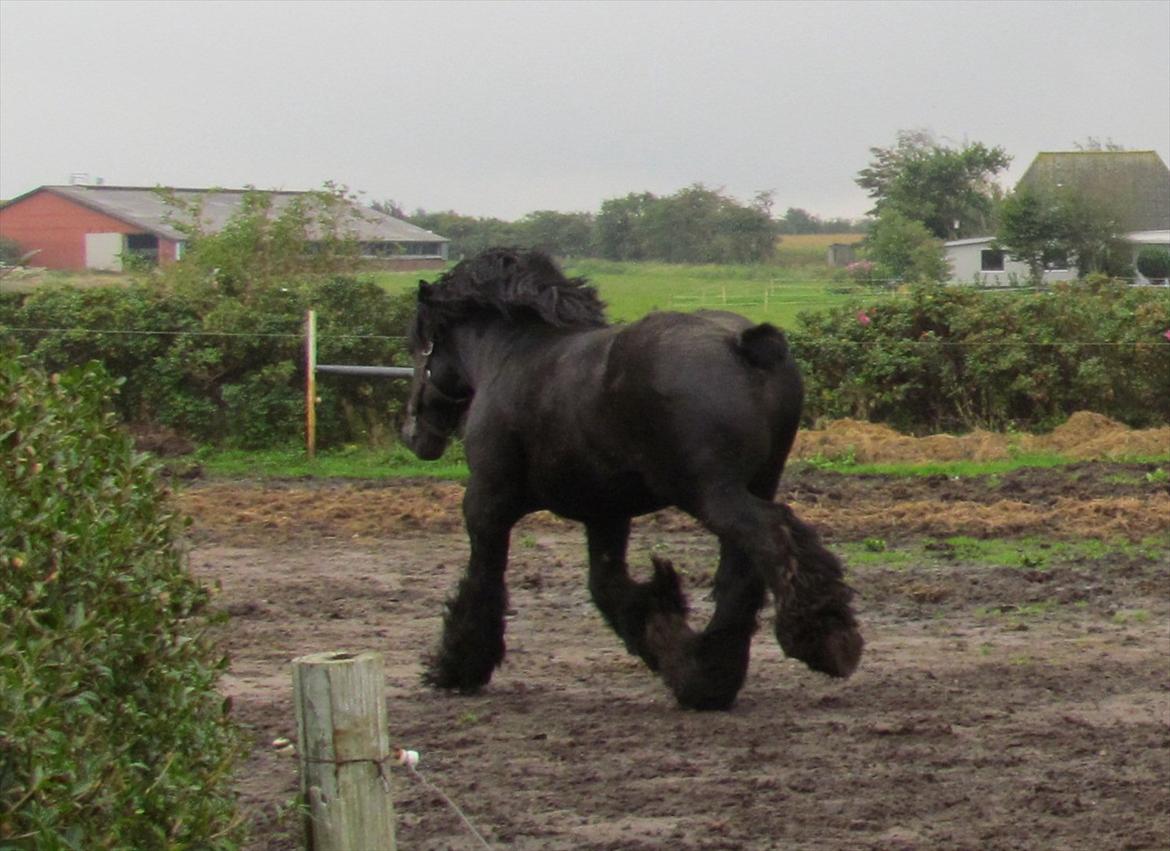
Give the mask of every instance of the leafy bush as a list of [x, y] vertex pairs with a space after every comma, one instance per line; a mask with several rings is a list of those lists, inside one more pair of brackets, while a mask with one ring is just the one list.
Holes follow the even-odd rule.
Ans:
[[883, 211], [872, 227], [865, 243], [868, 257], [879, 264], [878, 277], [922, 281], [940, 281], [945, 279], [949, 272], [942, 243], [934, 237], [923, 223], [908, 218], [895, 209], [891, 208]]
[[14, 338], [25, 346], [37, 364], [48, 371], [58, 371], [94, 360], [100, 360], [108, 372], [125, 380], [116, 403], [124, 419], [133, 420], [147, 417], [157, 384], [166, 377], [157, 371], [157, 365], [174, 345], [180, 333], [199, 330], [201, 321], [190, 306], [179, 300], [160, 299], [144, 287], [115, 287], [80, 289], [58, 286], [48, 286], [0, 304], [0, 322], [15, 327], [47, 330], [13, 334]]
[[918, 432], [973, 428], [1044, 428], [1056, 425], [1077, 409], [1094, 410], [1135, 426], [1170, 423], [1170, 345], [1163, 336], [1170, 327], [1170, 295], [1150, 289], [1133, 288], [1097, 276], [1054, 286], [1050, 294], [991, 293], [970, 288], [925, 284], [913, 286], [900, 298], [873, 303], [858, 301], [828, 312], [802, 315], [790, 338], [805, 375], [808, 417], [859, 417]]
[[[371, 282], [332, 276], [250, 291], [245, 295], [207, 298], [205, 292], [167, 292], [152, 284], [82, 290], [63, 287], [45, 287], [19, 299], [0, 300], [0, 325], [38, 330], [11, 332], [37, 364], [48, 371], [99, 359], [109, 372], [126, 380], [115, 405], [125, 422], [168, 426], [198, 440], [246, 448], [271, 447], [298, 440], [304, 420], [303, 317], [309, 306], [318, 311], [320, 362], [387, 364], [402, 360], [406, 325], [412, 308], [407, 298], [390, 296]], [[403, 382], [332, 376], [320, 383], [322, 401], [317, 410], [322, 445], [378, 439], [403, 402], [407, 389]]]
[[25, 252], [19, 243], [6, 237], [0, 237], [0, 264], [9, 265], [20, 265], [25, 256]]
[[116, 385], [96, 364], [75, 368], [58, 377], [27, 369], [13, 355], [0, 356], [0, 623], [0, 845], [44, 849], [149, 848], [238, 848], [240, 830], [230, 786], [230, 772], [240, 746], [215, 685], [225, 662], [208, 640], [207, 593], [188, 573], [176, 541], [179, 526], [151, 465], [116, 427], [107, 403]]
[[1141, 249], [1137, 256], [1136, 265], [1138, 271], [1149, 280], [1165, 282], [1170, 276], [1170, 250], [1156, 246], [1148, 246]]
[[358, 209], [355, 198], [343, 188], [327, 183], [323, 189], [277, 203], [274, 194], [255, 190], [246, 191], [239, 208], [218, 231], [209, 232], [203, 223], [205, 198], [187, 202], [174, 193], [160, 190], [170, 207], [171, 225], [184, 234], [186, 245], [182, 261], [160, 267], [151, 278], [162, 288], [179, 292], [207, 307], [225, 296], [248, 304], [294, 282], [349, 273], [357, 268], [360, 250], [356, 235]]

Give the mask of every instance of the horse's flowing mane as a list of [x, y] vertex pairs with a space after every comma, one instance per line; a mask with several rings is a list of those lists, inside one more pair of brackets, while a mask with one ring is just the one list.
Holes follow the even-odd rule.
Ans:
[[492, 248], [459, 263], [432, 284], [420, 286], [417, 312], [410, 334], [411, 347], [417, 349], [441, 335], [445, 329], [478, 314], [494, 313], [510, 320], [531, 317], [557, 328], [584, 328], [605, 326], [604, 306], [594, 286], [584, 277], [567, 278], [551, 257], [539, 251], [508, 248]]

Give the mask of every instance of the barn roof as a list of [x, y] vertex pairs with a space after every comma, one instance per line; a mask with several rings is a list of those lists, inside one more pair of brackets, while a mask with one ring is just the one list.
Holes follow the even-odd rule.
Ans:
[[1098, 151], [1040, 152], [1018, 182], [1016, 187], [1044, 191], [1055, 191], [1066, 188], [1074, 188], [1089, 197], [1109, 205], [1120, 217], [1121, 228], [1126, 231], [1164, 230], [1170, 227], [1170, 170], [1155, 151]]
[[[114, 186], [52, 185], [42, 187], [22, 197], [42, 191], [48, 191], [167, 239], [178, 241], [186, 240], [186, 235], [174, 227], [173, 221], [179, 213], [157, 188]], [[446, 238], [385, 214], [352, 204], [353, 215], [345, 220], [345, 229], [361, 242], [448, 242]], [[182, 188], [165, 190], [181, 202], [198, 202], [202, 204], [201, 221], [204, 229], [211, 232], [219, 231], [240, 208], [246, 195], [258, 190], [233, 190]], [[271, 197], [274, 214], [278, 214], [296, 199], [311, 199], [315, 193], [287, 191], [260, 191]]]

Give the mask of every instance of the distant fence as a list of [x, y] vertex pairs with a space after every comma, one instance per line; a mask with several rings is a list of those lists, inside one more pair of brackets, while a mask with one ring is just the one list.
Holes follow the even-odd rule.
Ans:
[[[690, 292], [670, 295], [668, 304], [671, 310], [690, 311], [707, 308], [723, 309], [757, 307], [763, 308], [801, 306], [822, 307], [823, 301], [808, 298], [794, 297], [791, 291], [792, 284], [768, 284], [761, 286], [722, 286], [705, 288]], [[893, 287], [899, 282], [887, 279], [881, 279], [862, 283], [846, 282], [826, 284], [826, 292], [836, 295], [867, 296], [877, 294], [884, 296], [896, 295]]]
[[310, 459], [315, 458], [316, 444], [316, 405], [318, 400], [316, 386], [316, 373], [323, 373], [379, 377], [400, 379], [413, 377], [414, 369], [410, 367], [392, 367], [361, 365], [317, 364], [316, 311], [310, 310], [306, 312], [305, 325], [305, 367], [306, 451]]

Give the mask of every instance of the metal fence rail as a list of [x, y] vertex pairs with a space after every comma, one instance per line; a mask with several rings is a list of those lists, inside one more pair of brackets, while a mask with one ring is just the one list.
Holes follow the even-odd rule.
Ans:
[[317, 364], [315, 368], [317, 373], [324, 373], [395, 378], [411, 378], [414, 373], [414, 369], [410, 367], [389, 367], [354, 365], [341, 365]]
[[316, 311], [308, 310], [305, 317], [304, 329], [305, 349], [305, 386], [306, 446], [307, 454], [310, 459], [315, 458], [316, 444], [316, 406], [317, 402], [316, 373], [323, 373], [400, 379], [413, 377], [414, 369], [410, 367], [389, 367], [364, 365], [318, 364], [316, 360], [317, 351], [316, 326]]

